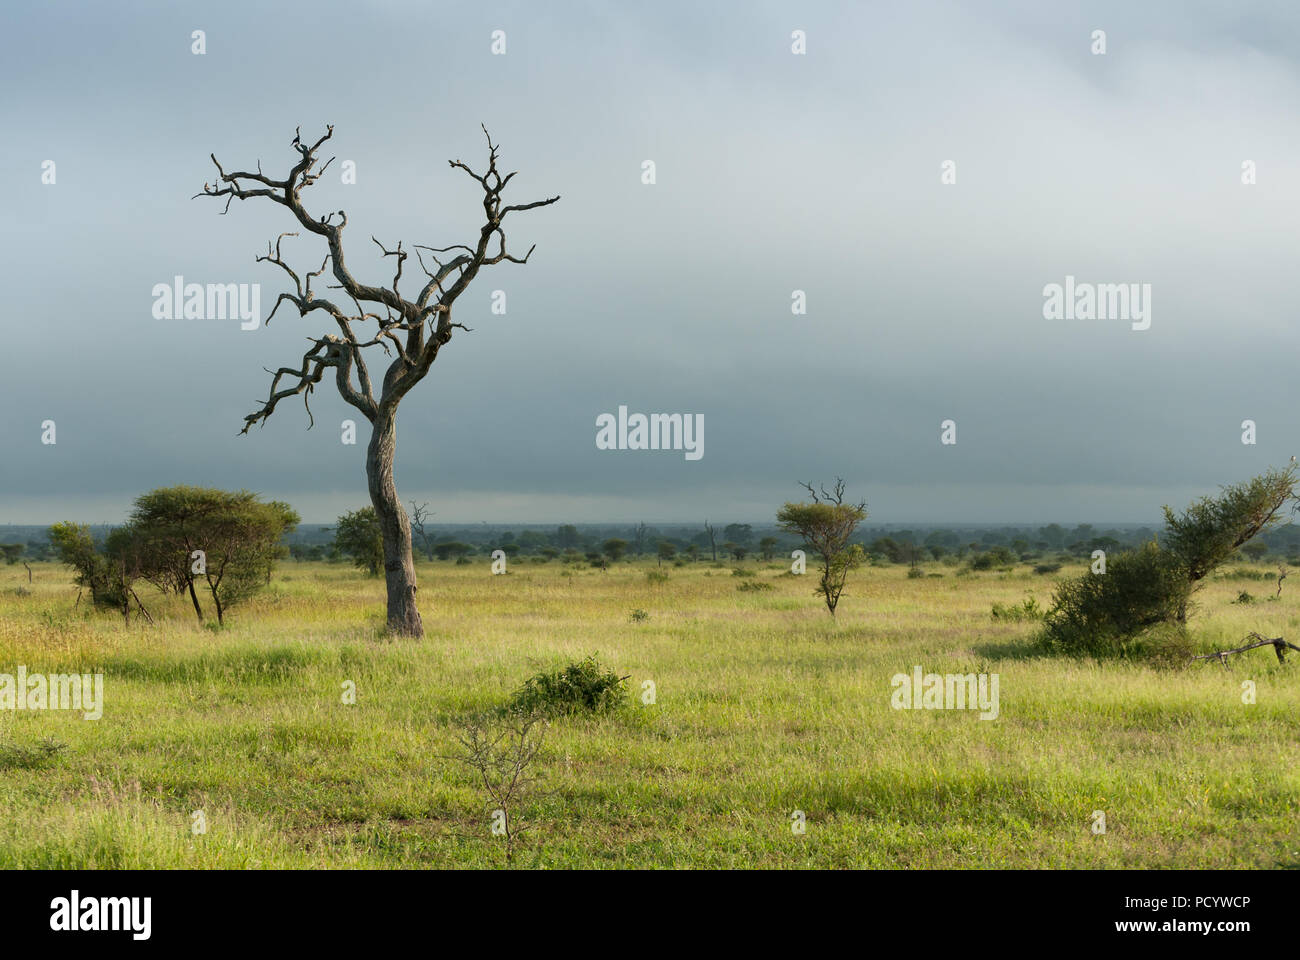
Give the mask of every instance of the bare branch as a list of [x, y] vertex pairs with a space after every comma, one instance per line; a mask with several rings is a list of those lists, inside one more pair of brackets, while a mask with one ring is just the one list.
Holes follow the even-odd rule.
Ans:
[[[374, 286], [356, 281], [346, 266], [342, 236], [349, 220], [343, 210], [313, 216], [302, 203], [302, 191], [319, 181], [335, 158], [320, 162], [319, 150], [333, 135], [333, 125], [309, 145], [298, 128], [290, 145], [299, 159], [279, 181], [263, 173], [260, 160], [255, 171], [227, 171], [212, 153], [210, 157], [218, 172], [215, 183], [206, 183], [196, 197], [224, 198], [223, 214], [233, 201], [262, 197], [287, 208], [304, 231], [324, 238], [328, 249], [319, 269], [300, 275], [282, 257], [282, 240], [299, 232], [282, 232], [258, 260], [281, 268], [293, 283], [293, 291], [279, 294], [267, 322], [286, 301], [296, 306], [301, 318], [321, 309], [334, 319], [342, 335], [312, 339], [314, 346], [304, 354], [301, 367], [276, 370], [266, 403], [245, 418], [244, 433], [255, 423], [264, 423], [281, 399], [301, 394], [305, 401], [327, 367], [335, 367], [340, 395], [373, 421], [382, 414], [390, 414], [403, 396], [425, 375], [455, 329], [470, 330], [451, 319], [452, 306], [482, 267], [504, 262], [526, 264], [535, 247], [520, 257], [508, 252], [502, 222], [506, 214], [552, 205], [559, 197], [503, 206], [502, 193], [516, 173], [502, 174], [497, 167], [499, 148], [483, 126], [488, 148], [487, 170], [480, 174], [458, 159], [448, 163], [468, 174], [482, 187], [484, 218], [476, 243], [437, 247], [414, 245], [426, 282], [414, 301], [401, 296], [400, 282], [408, 253], [400, 242], [391, 250], [371, 236], [384, 257], [396, 257], [396, 269], [390, 286]], [[381, 395], [376, 399], [361, 351], [373, 345], [397, 353], [382, 378]], [[357, 307], [353, 314], [314, 294], [311, 281], [323, 275], [328, 266], [337, 285]], [[374, 336], [356, 336], [352, 324], [375, 321], [378, 329]], [[351, 371], [356, 366], [360, 389], [352, 387]], [[362, 304], [379, 304], [384, 314], [364, 308]], [[421, 250], [428, 254], [436, 268], [426, 266]], [[284, 378], [297, 379], [293, 386], [279, 387]]]
[[1271, 638], [1265, 638], [1256, 632], [1252, 632], [1242, 639], [1249, 640], [1253, 638], [1257, 641], [1232, 649], [1199, 656], [1192, 657], [1191, 661], [1216, 659], [1227, 667], [1226, 659], [1228, 655], [1238, 654], [1252, 649], [1272, 645], [1279, 663], [1285, 663], [1285, 652], [1287, 648], [1300, 652], [1300, 646], [1286, 642], [1283, 637]]

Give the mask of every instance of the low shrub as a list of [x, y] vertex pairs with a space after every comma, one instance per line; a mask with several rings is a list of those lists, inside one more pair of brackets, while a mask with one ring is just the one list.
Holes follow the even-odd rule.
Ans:
[[1193, 645], [1189, 634], [1183, 624], [1173, 623], [1165, 623], [1152, 628], [1138, 638], [1131, 646], [1128, 651], [1129, 656], [1144, 659], [1159, 667], [1172, 668], [1187, 666], [1193, 655]]
[[1033, 595], [1028, 595], [1018, 604], [1004, 605], [996, 602], [992, 603], [991, 614], [993, 620], [1015, 621], [1034, 620], [1039, 620], [1043, 618], [1044, 612]]
[[525, 715], [542, 714], [549, 717], [587, 713], [604, 713], [616, 710], [625, 704], [627, 696], [626, 677], [620, 677], [603, 667], [593, 655], [552, 671], [541, 672], [526, 680], [510, 699], [509, 707], [512, 712]]

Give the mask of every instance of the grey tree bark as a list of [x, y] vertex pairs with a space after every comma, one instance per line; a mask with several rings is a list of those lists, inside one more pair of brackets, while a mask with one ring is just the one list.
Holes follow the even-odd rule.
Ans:
[[389, 631], [412, 636], [423, 636], [423, 625], [416, 600], [417, 584], [409, 519], [398, 496], [393, 473], [396, 444], [396, 424], [391, 416], [375, 424], [367, 451], [366, 466], [370, 497], [383, 533], [384, 567], [387, 595], [387, 623]]

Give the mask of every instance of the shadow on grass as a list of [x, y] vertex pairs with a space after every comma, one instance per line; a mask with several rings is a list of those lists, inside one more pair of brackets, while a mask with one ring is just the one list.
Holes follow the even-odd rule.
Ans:
[[984, 658], [995, 660], [1013, 660], [1024, 661], [1059, 658], [1059, 654], [1031, 640], [987, 642], [971, 646], [972, 651]]

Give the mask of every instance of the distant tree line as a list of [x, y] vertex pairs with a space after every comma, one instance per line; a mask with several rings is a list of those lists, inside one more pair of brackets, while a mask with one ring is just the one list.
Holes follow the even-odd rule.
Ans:
[[[628, 559], [654, 558], [659, 565], [785, 559], [804, 542], [778, 524], [769, 526], [742, 523], [653, 526], [642, 523], [631, 526], [563, 524], [552, 528], [526, 527], [518, 530], [485, 526], [449, 525], [440, 532], [430, 526], [427, 505], [411, 504], [410, 513], [417, 556], [426, 561], [468, 563], [500, 549], [509, 557], [527, 557], [536, 561], [586, 562], [602, 566]], [[1017, 563], [1031, 563], [1042, 572], [1055, 572], [1062, 564], [1086, 559], [1098, 549], [1111, 553], [1137, 548], [1157, 534], [1153, 526], [1100, 527], [1085, 523], [1072, 526], [1053, 523], [1039, 526], [890, 528], [878, 526], [858, 528], [849, 543], [861, 546], [866, 563], [899, 564], [917, 568], [929, 563], [966, 566], [974, 570], [1002, 569]], [[382, 574], [382, 553], [372, 506], [342, 515], [334, 525], [287, 526], [281, 540], [289, 556], [298, 561], [352, 562], [374, 576]], [[1241, 548], [1241, 555], [1248, 560], [1283, 559], [1300, 566], [1300, 525], [1285, 523], [1265, 531]], [[0, 556], [7, 564], [61, 559], [46, 529], [14, 526], [8, 529], [27, 538], [0, 544]], [[101, 551], [113, 527], [85, 527]]]

